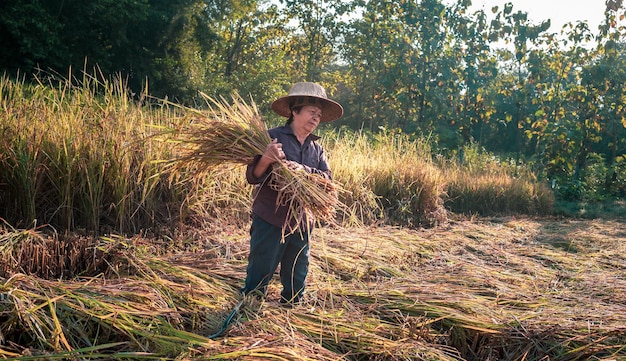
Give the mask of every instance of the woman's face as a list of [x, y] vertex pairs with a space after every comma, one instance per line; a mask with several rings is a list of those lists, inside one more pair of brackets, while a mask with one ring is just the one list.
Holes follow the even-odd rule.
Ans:
[[322, 109], [316, 106], [306, 105], [301, 108], [299, 112], [293, 111], [293, 126], [297, 129], [305, 131], [309, 134], [313, 132], [317, 127], [319, 125], [322, 114]]

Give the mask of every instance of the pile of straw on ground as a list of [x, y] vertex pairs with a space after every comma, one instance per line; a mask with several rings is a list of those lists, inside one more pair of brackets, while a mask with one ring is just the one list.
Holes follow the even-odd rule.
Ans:
[[46, 236], [42, 233], [35, 230], [18, 230], [7, 226], [0, 228], [0, 277], [7, 278], [18, 272], [49, 279], [71, 278], [80, 273], [86, 273], [95, 274], [107, 269], [107, 254], [95, 246], [92, 238], [75, 235], [67, 235], [62, 237], [54, 236]]
[[[106, 256], [110, 267], [104, 273], [79, 275], [68, 280], [48, 279], [17, 272], [0, 280], [0, 357], [17, 359], [124, 359], [248, 360], [257, 359], [298, 360], [541, 360], [626, 359], [626, 223], [613, 221], [494, 219], [473, 222], [463, 221], [428, 230], [409, 230], [389, 227], [316, 230], [313, 242], [310, 275], [304, 303], [290, 309], [278, 305], [279, 280], [271, 282], [266, 301], [247, 297], [229, 327], [221, 337], [212, 338], [239, 299], [238, 291], [245, 275], [248, 237], [243, 229], [181, 229], [161, 239], [112, 237], [93, 240]], [[21, 248], [28, 247], [28, 240], [22, 240]]]

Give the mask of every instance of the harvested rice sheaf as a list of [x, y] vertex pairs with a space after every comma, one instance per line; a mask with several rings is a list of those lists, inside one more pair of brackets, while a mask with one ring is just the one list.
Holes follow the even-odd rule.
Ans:
[[[177, 172], [171, 174], [179, 174], [183, 170], [193, 169], [192, 175], [197, 175], [209, 170], [226, 169], [250, 164], [257, 155], [263, 154], [271, 139], [254, 102], [248, 104], [240, 96], [234, 96], [232, 105], [223, 100], [219, 101], [204, 95], [207, 102], [211, 107], [209, 111], [204, 113], [197, 110], [185, 108], [190, 118], [179, 131], [175, 131], [178, 148], [178, 156], [169, 162]], [[286, 163], [281, 161], [271, 169], [271, 187], [278, 192], [277, 205], [286, 205], [290, 207], [289, 216], [300, 222], [308, 223], [314, 220], [333, 224], [337, 209], [348, 209], [339, 202], [338, 197], [341, 187], [337, 183], [318, 175], [292, 169]]]

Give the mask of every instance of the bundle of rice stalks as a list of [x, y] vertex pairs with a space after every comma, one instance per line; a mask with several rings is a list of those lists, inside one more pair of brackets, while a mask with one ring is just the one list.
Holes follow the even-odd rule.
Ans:
[[178, 149], [178, 156], [170, 162], [174, 169], [179, 171], [188, 168], [193, 168], [194, 175], [223, 166], [243, 165], [251, 163], [255, 156], [263, 153], [267, 145], [271, 142], [266, 125], [262, 120], [256, 105], [252, 101], [249, 105], [238, 95], [233, 96], [233, 103], [229, 104], [223, 99], [219, 101], [202, 94], [209, 106], [209, 110], [205, 112], [196, 109], [179, 106], [183, 111], [186, 123], [179, 129], [173, 131]]
[[334, 182], [319, 175], [308, 173], [302, 170], [293, 170], [288, 167], [281, 167], [277, 171], [273, 171], [272, 180], [270, 186], [279, 193], [277, 201], [278, 205], [285, 205], [289, 206], [292, 217], [305, 224], [307, 220], [319, 219], [328, 222], [334, 221], [334, 213], [339, 202], [338, 199], [339, 188]]
[[439, 360], [444, 361], [459, 360], [460, 355], [452, 347], [435, 344], [432, 340], [431, 332], [428, 320], [413, 318], [411, 326], [389, 320], [382, 320], [370, 312], [361, 313], [356, 310], [351, 310], [347, 312], [325, 309], [316, 312], [294, 310], [285, 322], [303, 334], [314, 340], [318, 340], [328, 349], [338, 354], [349, 354], [357, 359], [394, 360]]
[[[234, 167], [251, 164], [255, 156], [263, 154], [267, 146], [271, 141], [266, 125], [263, 121], [254, 102], [248, 104], [238, 95], [233, 96], [233, 103], [229, 104], [224, 99], [216, 100], [202, 94], [210, 108], [208, 112], [187, 108], [182, 108], [191, 118], [177, 130], [168, 132], [173, 135], [177, 148], [177, 157], [168, 161], [171, 177], [180, 179], [182, 173], [197, 177], [209, 171], [222, 170], [230, 170]], [[271, 169], [271, 187], [278, 192], [277, 205], [289, 206], [289, 218], [306, 225], [315, 220], [333, 224], [336, 210], [349, 210], [338, 199], [338, 194], [341, 189], [340, 185], [323, 177], [290, 168], [285, 161], [278, 161]]]
[[[187, 317], [174, 307], [170, 296], [154, 287], [152, 281], [134, 280], [115, 281], [95, 278], [88, 282], [65, 282], [47, 281], [21, 274], [17, 274], [0, 285], [0, 308], [5, 318], [0, 328], [0, 332], [9, 342], [0, 346], [0, 355], [18, 356], [45, 355], [35, 359], [74, 359], [100, 358], [105, 359], [133, 359], [139, 355], [150, 356], [154, 359], [161, 355], [177, 355], [186, 350], [192, 345], [202, 345], [210, 342], [206, 337], [184, 330], [182, 326], [189, 322]], [[100, 351], [110, 355], [99, 356]], [[121, 354], [115, 357], [114, 352]]]
[[[431, 337], [428, 342], [443, 342], [459, 351], [463, 359], [486, 360], [558, 359], [563, 360], [602, 359], [622, 359], [625, 351], [624, 306], [624, 241], [624, 225], [616, 222], [605, 225], [571, 224], [567, 221], [537, 222], [513, 219], [500, 224], [462, 222], [435, 229], [413, 231], [383, 227], [345, 230], [323, 229], [318, 234], [327, 248], [315, 253], [311, 265], [311, 290], [324, 305], [340, 305], [352, 314], [374, 317], [400, 325], [405, 320], [427, 319]], [[378, 337], [385, 328], [378, 325], [375, 329]], [[551, 229], [557, 225], [560, 235]], [[343, 323], [356, 323], [354, 318]]]

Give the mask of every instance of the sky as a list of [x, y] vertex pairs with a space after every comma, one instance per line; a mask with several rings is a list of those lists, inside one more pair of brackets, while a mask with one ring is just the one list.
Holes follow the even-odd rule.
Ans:
[[540, 24], [543, 20], [551, 19], [551, 25], [548, 31], [554, 33], [559, 33], [563, 25], [569, 22], [576, 23], [576, 21], [587, 21], [590, 30], [595, 33], [598, 25], [604, 20], [605, 0], [472, 0], [472, 6], [470, 10], [483, 8], [487, 14], [491, 14], [491, 7], [497, 5], [501, 10], [506, 2], [512, 2], [514, 11], [522, 11], [528, 13], [528, 19], [534, 24]]

